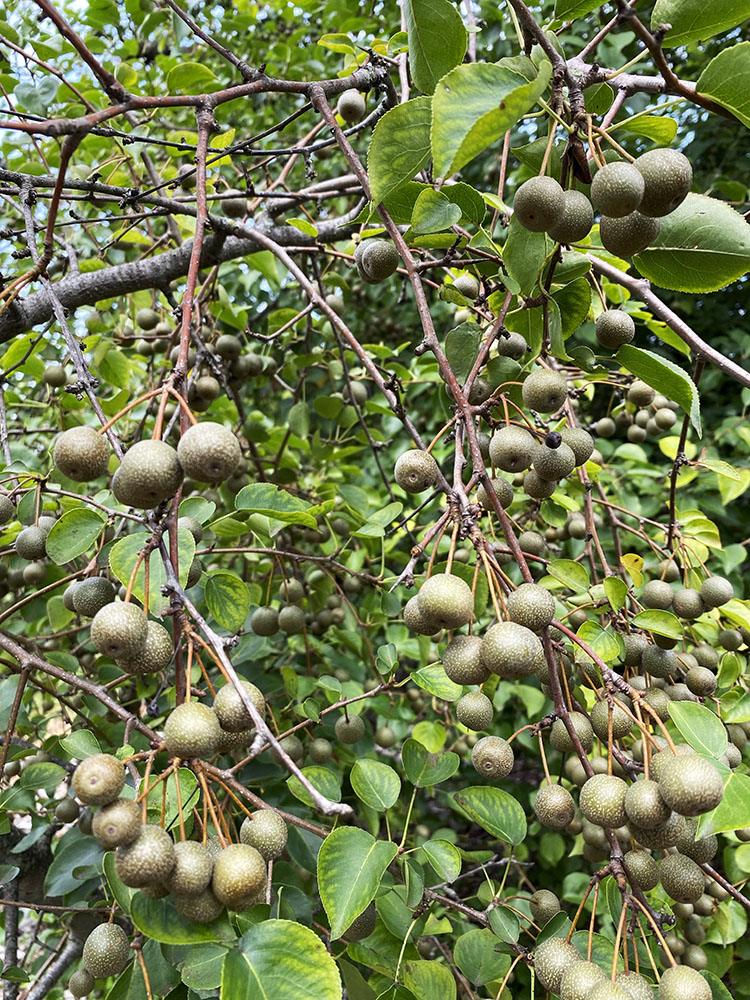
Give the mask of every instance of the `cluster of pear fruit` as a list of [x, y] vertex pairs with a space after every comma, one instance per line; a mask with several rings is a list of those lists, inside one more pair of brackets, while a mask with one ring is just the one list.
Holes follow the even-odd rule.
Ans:
[[545, 232], [558, 243], [569, 245], [585, 239], [593, 227], [595, 209], [601, 216], [599, 229], [602, 246], [619, 257], [631, 257], [655, 242], [660, 232], [661, 219], [679, 207], [690, 192], [692, 181], [692, 168], [688, 158], [678, 151], [668, 148], [657, 148], [642, 154], [632, 162], [621, 160], [606, 163], [597, 170], [591, 183], [590, 198], [576, 189], [564, 190], [554, 178], [543, 175], [529, 179], [518, 188], [514, 200], [514, 215], [523, 227], [533, 232]]
[[342, 596], [336, 593], [329, 594], [325, 600], [325, 604], [316, 611], [306, 610], [304, 606], [307, 600], [306, 588], [301, 580], [291, 577], [281, 583], [278, 594], [280, 605], [278, 609], [273, 605], [267, 604], [258, 607], [251, 615], [250, 628], [258, 636], [271, 637], [281, 632], [287, 635], [302, 633], [307, 627], [313, 635], [321, 636], [333, 625], [340, 626], [346, 621], [346, 613]]
[[[155, 900], [172, 894], [177, 909], [186, 919], [205, 924], [217, 918], [224, 909], [240, 912], [265, 899], [269, 862], [279, 857], [287, 845], [287, 828], [283, 818], [271, 809], [262, 809], [246, 816], [240, 826], [238, 843], [228, 843], [218, 836], [205, 837], [204, 842], [189, 840], [176, 841], [159, 825], [145, 822], [141, 805], [133, 798], [122, 795], [126, 783], [123, 764], [110, 754], [97, 754], [80, 761], [72, 777], [73, 792], [81, 804], [95, 808], [91, 832], [105, 850], [114, 851], [116, 872], [124, 884]], [[116, 923], [105, 923], [94, 928], [83, 945], [82, 966], [71, 977], [68, 987], [76, 998], [85, 996], [94, 989], [96, 980], [119, 974], [132, 957], [126, 932]], [[194, 718], [184, 715], [174, 719], [181, 709], [191, 709], [191, 702], [176, 708], [166, 725], [187, 739]], [[218, 709], [224, 718], [237, 719], [239, 714], [221, 701]], [[207, 706], [192, 705], [199, 708], [212, 712]]]

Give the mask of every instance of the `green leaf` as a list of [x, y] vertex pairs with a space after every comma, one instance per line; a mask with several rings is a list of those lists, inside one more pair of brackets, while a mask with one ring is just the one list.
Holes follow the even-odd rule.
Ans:
[[616, 611], [620, 610], [625, 606], [628, 590], [626, 583], [621, 578], [610, 576], [605, 578], [603, 585], [608, 600], [612, 609]]
[[0, 885], [5, 885], [13, 880], [18, 875], [20, 870], [17, 866], [6, 864], [0, 864]]
[[451, 972], [445, 965], [441, 965], [433, 961], [423, 960], [414, 960], [405, 962], [404, 969], [404, 983], [417, 1000], [456, 1000], [456, 984]]
[[436, 753], [431, 753], [419, 742], [415, 739], [409, 738], [404, 744], [402, 750], [402, 761], [407, 778], [416, 787], [428, 787], [449, 779], [458, 769], [460, 762], [459, 756], [451, 751]]
[[429, 188], [420, 193], [414, 206], [412, 218], [412, 225], [414, 233], [421, 234], [441, 232], [457, 224], [463, 215], [460, 207], [452, 202], [443, 194]]
[[189, 94], [196, 94], [208, 89], [215, 89], [216, 76], [208, 67], [200, 63], [179, 61], [170, 71], [167, 77], [166, 84], [167, 91]]
[[92, 837], [71, 836], [72, 831], [62, 838], [55, 852], [53, 860], [48, 869], [44, 881], [44, 891], [49, 896], [62, 896], [68, 893], [79, 890], [87, 879], [98, 878], [104, 853]]
[[715, 973], [703, 969], [700, 973], [707, 982], [711, 988], [712, 1000], [733, 1000], [732, 995]]
[[433, 97], [432, 148], [435, 177], [448, 177], [476, 157], [520, 120], [546, 89], [551, 75], [551, 65], [545, 60], [537, 72], [531, 60], [524, 56], [504, 58], [495, 64], [479, 63], [458, 66], [440, 80]]
[[701, 838], [709, 835], [741, 829], [750, 826], [750, 776], [743, 774], [732, 772], [725, 784], [722, 801], [713, 811], [700, 817], [696, 833], [696, 838]]
[[590, 586], [590, 577], [586, 567], [570, 559], [558, 559], [551, 561], [547, 567], [547, 572], [562, 583], [576, 594], [584, 594]]
[[523, 842], [526, 834], [526, 819], [522, 808], [515, 798], [501, 789], [493, 786], [471, 786], [455, 794], [454, 798], [457, 804], [477, 823], [494, 837], [507, 843], [517, 845]]
[[682, 637], [683, 628], [679, 619], [671, 612], [659, 610], [646, 610], [634, 616], [632, 623], [637, 627], [669, 638], [678, 639]]
[[626, 369], [660, 393], [679, 404], [686, 414], [690, 416], [691, 423], [700, 437], [701, 431], [700, 399], [698, 391], [691, 377], [674, 363], [651, 352], [629, 345], [624, 345], [617, 351], [616, 360]]
[[130, 914], [132, 896], [134, 891], [124, 884], [117, 873], [114, 852], [110, 851], [104, 855], [102, 867], [110, 889], [118, 905], [126, 914]]
[[357, 797], [369, 807], [378, 811], [384, 811], [394, 805], [398, 798], [401, 788], [401, 781], [395, 770], [386, 764], [368, 759], [362, 759], [357, 761], [351, 771], [350, 776], [351, 785]]
[[373, 205], [377, 206], [417, 174], [429, 161], [431, 154], [430, 138], [431, 100], [426, 97], [418, 97], [399, 105], [387, 112], [374, 129], [368, 153], [368, 167]]
[[721, 51], [706, 67], [699, 78], [696, 88], [699, 93], [709, 97], [730, 111], [747, 126], [750, 127], [750, 91], [748, 84], [750, 77], [750, 42], [746, 41]]
[[621, 657], [623, 649], [616, 633], [601, 626], [598, 621], [586, 621], [579, 628], [577, 634], [604, 662], [613, 662]]
[[545, 233], [534, 233], [523, 227], [514, 214], [510, 221], [507, 238], [503, 250], [503, 263], [510, 276], [518, 282], [522, 296], [530, 294], [537, 282], [551, 242]]
[[205, 597], [209, 611], [218, 623], [224, 628], [233, 633], [239, 631], [245, 623], [250, 607], [250, 597], [247, 585], [240, 577], [233, 573], [226, 571], [215, 571], [208, 576], [205, 588]]
[[444, 349], [448, 361], [456, 377], [460, 383], [465, 382], [477, 356], [482, 338], [482, 329], [475, 323], [467, 322], [449, 331], [445, 339]]
[[[151, 534], [147, 532], [136, 532], [121, 539], [113, 545], [109, 555], [110, 568], [123, 585], [127, 587], [141, 551], [151, 540]], [[167, 582], [161, 554], [153, 551], [149, 558], [149, 608], [152, 614], [160, 615], [169, 608], [170, 598], [161, 592]], [[178, 528], [178, 541], [179, 577], [182, 588], [186, 586], [188, 573], [195, 554], [195, 541], [190, 531], [185, 528]], [[145, 559], [139, 565], [132, 591], [133, 595], [141, 604], [145, 600]], [[171, 552], [171, 543], [169, 536], [165, 535], [166, 544]]]
[[555, 292], [552, 297], [559, 307], [562, 321], [562, 333], [563, 339], [567, 339], [585, 321], [591, 306], [592, 289], [590, 284], [585, 278], [581, 277], [573, 280], [560, 290]]
[[446, 882], [453, 882], [461, 872], [461, 857], [457, 848], [447, 840], [436, 839], [425, 842], [421, 848], [430, 864], [440, 879]]
[[237, 510], [246, 510], [272, 518], [285, 523], [300, 524], [313, 529], [317, 528], [317, 523], [314, 517], [309, 511], [313, 505], [269, 483], [261, 483], [246, 485], [236, 497], [235, 506]]
[[657, 0], [651, 15], [651, 30], [657, 30], [661, 24], [671, 25], [663, 41], [664, 47], [677, 47], [696, 40], [704, 40], [736, 26], [750, 16], [750, 0], [723, 0], [719, 3], [706, 3], [701, 0]]
[[409, 50], [409, 64], [414, 85], [425, 94], [432, 95], [439, 79], [463, 61], [467, 43], [467, 33], [460, 15], [453, 4], [446, 0], [404, 0], [403, 10], [407, 31]]
[[240, 951], [232, 950], [227, 953], [222, 971], [221, 996], [235, 1000], [341, 1000], [342, 992], [340, 976], [335, 963], [321, 940], [312, 930], [294, 921], [271, 919], [257, 924], [249, 929], [240, 940]]
[[463, 688], [448, 677], [441, 663], [436, 662], [425, 666], [411, 674], [411, 679], [421, 688], [434, 696], [450, 702], [457, 700], [463, 692]]
[[216, 990], [221, 984], [222, 968], [227, 951], [225, 947], [214, 943], [194, 944], [189, 950], [180, 970], [182, 982], [193, 990], [198, 991]]
[[75, 730], [60, 740], [60, 746], [73, 758], [82, 759], [102, 752], [100, 744], [94, 734], [89, 730], [81, 729], [83, 730]]
[[695, 702], [681, 701], [670, 705], [670, 715], [671, 719], [687, 743], [704, 756], [718, 758], [727, 750], [727, 735], [723, 722], [707, 707]]
[[520, 924], [518, 919], [514, 913], [505, 906], [501, 905], [491, 910], [489, 917], [490, 925], [495, 935], [502, 941], [509, 944], [514, 944], [518, 941], [520, 934]]
[[318, 854], [317, 873], [320, 897], [329, 920], [332, 939], [340, 938], [359, 914], [361, 914], [375, 896], [384, 873], [398, 852], [397, 846], [391, 842], [377, 841], [366, 831], [352, 827], [340, 827], [332, 832], [324, 841]]
[[620, 128], [627, 133], [645, 137], [661, 145], [668, 146], [673, 140], [677, 132], [677, 123], [674, 119], [667, 116], [651, 115], [643, 115], [636, 118], [619, 122], [611, 129]]
[[511, 958], [501, 951], [502, 945], [492, 931], [486, 928], [471, 930], [461, 935], [456, 942], [454, 950], [454, 958], [458, 967], [474, 987], [478, 988], [496, 980], [501, 980], [509, 970]]
[[65, 512], [55, 523], [46, 538], [46, 554], [58, 565], [71, 561], [86, 552], [94, 543], [104, 529], [107, 517], [97, 511], [82, 506]]
[[662, 219], [660, 232], [654, 243], [632, 258], [639, 271], [647, 278], [666, 289], [695, 293], [716, 291], [743, 276], [750, 268], [750, 226], [738, 212], [724, 202], [700, 194], [689, 194], [683, 203], [673, 212]]
[[[340, 802], [341, 798], [341, 787], [339, 777], [331, 770], [323, 766], [313, 765], [300, 769], [303, 775], [315, 789], [332, 801]], [[312, 808], [314, 804], [307, 790], [295, 775], [291, 775], [286, 782], [291, 793], [298, 799]]]
[[66, 777], [66, 771], [61, 765], [51, 762], [39, 762], [31, 764], [22, 772], [19, 783], [21, 788], [27, 788], [37, 790], [52, 790]]
[[555, 11], [555, 17], [560, 19], [571, 20], [594, 11], [601, 6], [601, 0], [556, 0]]
[[196, 923], [181, 916], [170, 899], [150, 899], [139, 892], [135, 892], [131, 901], [131, 918], [135, 926], [147, 937], [168, 944], [190, 944], [220, 940], [232, 940], [234, 933], [225, 915], [221, 916], [209, 924]]

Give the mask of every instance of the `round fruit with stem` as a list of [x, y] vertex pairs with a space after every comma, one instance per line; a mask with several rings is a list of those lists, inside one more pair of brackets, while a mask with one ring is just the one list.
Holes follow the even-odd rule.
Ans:
[[125, 775], [122, 763], [113, 755], [100, 753], [83, 759], [77, 766], [73, 775], [72, 785], [74, 794], [83, 804], [100, 806], [109, 804], [117, 798], [124, 787]]
[[192, 426], [181, 436], [177, 449], [177, 455], [185, 475], [198, 482], [213, 483], [223, 482], [236, 472], [242, 460], [242, 453], [236, 437], [230, 429], [214, 421], [203, 421]]
[[666, 804], [677, 813], [686, 816], [696, 816], [714, 810], [723, 797], [724, 784], [721, 775], [711, 762], [693, 753], [682, 756], [673, 756], [664, 763], [658, 779], [660, 792]]
[[352, 745], [360, 741], [365, 736], [365, 724], [363, 719], [357, 715], [343, 715], [335, 722], [335, 734], [340, 743], [347, 745]]
[[549, 237], [560, 244], [571, 244], [586, 238], [591, 230], [594, 222], [594, 213], [591, 203], [585, 194], [574, 189], [564, 190], [563, 198], [564, 202], [563, 213], [560, 221], [547, 230]]
[[144, 674], [155, 673], [166, 669], [170, 662], [174, 653], [172, 638], [166, 628], [157, 622], [148, 620], [145, 641], [135, 657], [124, 657], [119, 655], [116, 659], [117, 665], [129, 674]]
[[433, 575], [423, 583], [418, 593], [419, 607], [427, 620], [435, 624], [433, 631], [443, 628], [448, 629], [455, 629], [467, 624], [472, 619], [474, 612], [474, 597], [470, 587], [462, 578], [452, 574], [442, 573]]
[[497, 623], [489, 628], [482, 639], [481, 662], [485, 669], [508, 680], [514, 680], [528, 676], [544, 666], [544, 651], [538, 636], [527, 627], [512, 621]]
[[551, 593], [545, 588], [533, 583], [523, 583], [511, 592], [506, 599], [506, 605], [510, 621], [523, 626], [537, 633], [551, 624], [555, 613], [555, 600]]
[[644, 178], [634, 165], [625, 161], [616, 161], [606, 164], [596, 172], [591, 185], [591, 199], [595, 208], [604, 216], [611, 218], [622, 218], [637, 210], [642, 200], [645, 188]]
[[114, 659], [134, 659], [142, 652], [146, 641], [148, 630], [147, 626], [148, 620], [142, 609], [131, 603], [113, 602], [105, 605], [94, 616], [91, 627], [91, 639], [99, 652]]
[[134, 800], [122, 798], [115, 800], [97, 811], [92, 821], [92, 833], [101, 846], [106, 850], [113, 850], [118, 847], [133, 842], [139, 834], [142, 824], [141, 808]]
[[487, 696], [480, 692], [469, 692], [461, 697], [456, 706], [456, 716], [459, 722], [467, 728], [476, 731], [486, 730], [491, 725], [494, 713], [492, 703]]
[[265, 886], [267, 872], [265, 862], [258, 850], [248, 844], [240, 843], [226, 846], [214, 861], [212, 888], [217, 900], [232, 909]]
[[508, 425], [495, 432], [490, 440], [489, 449], [490, 459], [496, 467], [508, 472], [519, 472], [529, 468], [534, 460], [538, 445], [534, 437], [525, 429], [512, 425]]
[[170, 756], [185, 759], [210, 757], [215, 753], [220, 734], [220, 725], [216, 713], [205, 704], [193, 700], [179, 705], [172, 711], [166, 721], [164, 728], [165, 749]]
[[548, 784], [541, 787], [538, 792], [534, 804], [534, 810], [538, 820], [542, 825], [555, 830], [562, 830], [572, 821], [575, 815], [575, 803], [569, 791], [559, 784]]
[[542, 369], [531, 372], [522, 383], [522, 395], [524, 403], [532, 410], [541, 413], [553, 413], [561, 407], [567, 398], [568, 390], [566, 378], [559, 373], [548, 369]]
[[690, 191], [693, 177], [692, 167], [688, 158], [676, 149], [660, 148], [645, 152], [636, 159], [633, 165], [644, 178], [644, 192], [638, 210], [644, 215], [652, 217], [662, 217], [674, 211], [685, 199]]
[[459, 635], [454, 637], [446, 647], [442, 659], [443, 667], [448, 677], [456, 683], [462, 685], [481, 684], [491, 675], [483, 664], [481, 658], [482, 638], [476, 635]]
[[95, 977], [85, 968], [80, 968], [71, 976], [68, 982], [67, 987], [73, 997], [77, 1000], [87, 996], [95, 987]]
[[164, 882], [165, 887], [176, 896], [196, 896], [205, 891], [209, 886], [212, 878], [214, 862], [211, 854], [205, 846], [197, 841], [186, 840], [174, 844], [175, 864]]
[[538, 176], [525, 181], [516, 192], [513, 204], [514, 216], [525, 229], [534, 232], [546, 232], [563, 222], [565, 211], [565, 193], [559, 183], [553, 178], [545, 176]]
[[82, 960], [85, 970], [95, 979], [103, 979], [120, 973], [128, 963], [131, 956], [129, 940], [123, 928], [113, 923], [103, 923], [93, 929], [86, 939], [83, 946]]
[[163, 883], [169, 876], [175, 864], [176, 858], [174, 846], [171, 836], [161, 827], [153, 824], [145, 824], [141, 828], [135, 840], [128, 844], [118, 847], [115, 856], [117, 874], [126, 885], [133, 888], [141, 888], [156, 883]]
[[286, 846], [288, 834], [287, 825], [281, 816], [272, 810], [256, 810], [251, 816], [246, 816], [240, 829], [240, 841], [255, 848], [267, 862], [281, 856]]
[[420, 493], [436, 484], [439, 470], [436, 462], [432, 455], [426, 451], [418, 449], [412, 449], [403, 453], [397, 460], [394, 471], [394, 477], [398, 485], [408, 493]]
[[546, 889], [541, 889], [534, 892], [529, 899], [529, 904], [532, 916], [535, 922], [541, 927], [557, 913], [560, 912], [561, 906], [559, 899], [555, 893]]
[[561, 979], [559, 992], [560, 1000], [585, 1000], [594, 986], [607, 979], [603, 970], [592, 961], [580, 960], [566, 968]]
[[500, 780], [508, 776], [514, 766], [514, 756], [512, 748], [508, 742], [500, 737], [494, 736], [486, 736], [479, 740], [472, 749], [472, 764], [477, 773], [491, 779]]
[[603, 774], [593, 774], [585, 783], [581, 789], [579, 800], [579, 808], [586, 819], [593, 824], [612, 829], [622, 826], [626, 821], [624, 802], [628, 787], [625, 781], [615, 775]]
[[115, 600], [115, 590], [113, 584], [106, 577], [94, 576], [80, 581], [76, 587], [73, 596], [74, 611], [85, 617], [93, 618], [100, 609]]
[[345, 91], [341, 94], [337, 103], [337, 112], [344, 122], [351, 124], [355, 124], [359, 122], [364, 118], [366, 111], [366, 103], [362, 94], [353, 88]]
[[562, 978], [565, 971], [575, 963], [581, 961], [581, 955], [573, 944], [561, 937], [550, 937], [535, 947], [533, 955], [535, 973], [544, 988], [554, 993], [559, 993]]
[[631, 316], [621, 310], [615, 309], [609, 309], [601, 313], [596, 319], [595, 328], [597, 340], [601, 346], [611, 350], [616, 350], [623, 345], [631, 342], [635, 334], [635, 325]]
[[601, 242], [605, 249], [615, 256], [629, 258], [640, 252], [655, 242], [660, 233], [661, 223], [659, 219], [650, 217], [635, 211], [621, 218], [612, 218], [605, 216], [601, 217], [599, 230]]
[[[237, 688], [232, 684], [228, 683], [219, 689], [214, 699], [213, 710], [222, 729], [231, 732], [236, 732], [249, 728], [255, 724]], [[245, 696], [261, 716], [265, 716], [266, 706], [264, 696], [257, 686], [247, 681], [241, 681], [240, 685]]]

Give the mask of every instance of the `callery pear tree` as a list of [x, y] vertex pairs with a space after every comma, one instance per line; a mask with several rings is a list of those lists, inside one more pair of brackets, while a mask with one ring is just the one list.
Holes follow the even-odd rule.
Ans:
[[747, 0], [470, 0], [195, 2], [184, 0], [19, 0], [0, 12], [0, 884], [4, 938], [2, 1000], [260, 1000], [723, 1000], [750, 997], [750, 750], [750, 596], [747, 592], [750, 385]]

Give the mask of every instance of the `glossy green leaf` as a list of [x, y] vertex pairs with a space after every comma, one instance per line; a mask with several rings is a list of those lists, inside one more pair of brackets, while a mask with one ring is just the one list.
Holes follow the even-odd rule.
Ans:
[[569, 559], [557, 559], [550, 562], [547, 567], [547, 572], [562, 583], [575, 594], [584, 594], [590, 586], [590, 578], [588, 570], [581, 564]]
[[58, 565], [71, 561], [89, 550], [102, 532], [106, 524], [106, 518], [101, 512], [84, 507], [78, 507], [66, 512], [55, 523], [46, 538], [46, 551], [50, 559]]
[[373, 205], [377, 206], [415, 176], [429, 161], [431, 154], [430, 138], [431, 100], [425, 97], [418, 97], [392, 108], [376, 125], [371, 139], [368, 156], [368, 167]]
[[364, 830], [352, 827], [340, 827], [332, 832], [324, 841], [318, 854], [317, 873], [320, 896], [330, 923], [331, 937], [335, 939], [342, 936], [355, 918], [364, 910], [374, 897], [386, 869], [397, 855], [397, 846], [389, 841], [378, 841]]
[[[123, 585], [127, 587], [143, 548], [152, 539], [149, 532], [135, 532], [117, 541], [110, 550], [109, 561], [111, 570]], [[166, 586], [167, 581], [161, 554], [157, 551], [150, 554], [149, 561], [149, 610], [156, 615], [161, 615], [169, 608], [170, 598], [162, 593], [162, 588]], [[185, 528], [178, 528], [178, 541], [179, 577], [182, 588], [186, 586], [189, 570], [193, 560], [195, 551], [195, 541], [191, 533]], [[141, 560], [137, 570], [132, 591], [133, 595], [141, 604], [145, 600], [145, 560]], [[172, 551], [169, 537], [165, 534], [165, 541], [168, 551]]]
[[417, 1000], [456, 1000], [456, 984], [453, 976], [449, 968], [436, 962], [424, 960], [406, 961], [404, 968], [404, 978], [405, 984]]
[[577, 634], [601, 659], [608, 663], [614, 662], [620, 658], [623, 652], [622, 642], [611, 628], [607, 629], [601, 626], [598, 621], [586, 621], [579, 628]]
[[104, 855], [102, 866], [109, 887], [119, 906], [126, 914], [130, 915], [131, 902], [134, 891], [124, 884], [117, 873], [114, 852], [110, 851]]
[[[746, 41], [725, 49], [715, 56], [701, 74], [696, 87], [699, 93], [709, 97], [730, 111], [747, 126], [750, 127], [750, 90], [747, 85], [750, 78], [750, 42]], [[746, 5], [750, 13], [750, 3]]]
[[664, 38], [664, 47], [677, 47], [692, 41], [705, 40], [739, 24], [750, 16], [750, 0], [723, 0], [719, 3], [705, 3], [700, 0], [657, 0], [651, 15], [651, 30], [657, 30], [662, 24], [671, 25]]
[[451, 751], [431, 753], [417, 740], [410, 738], [404, 744], [402, 750], [402, 761], [408, 780], [416, 787], [427, 787], [441, 782], [451, 777], [457, 771], [460, 761], [459, 756]]
[[613, 126], [612, 130], [618, 128], [630, 134], [645, 137], [660, 145], [668, 146], [676, 136], [678, 127], [677, 123], [674, 119], [667, 116], [649, 115], [642, 115], [631, 120], [626, 120]]
[[463, 688], [450, 679], [447, 675], [441, 663], [435, 663], [427, 665], [412, 673], [411, 678], [416, 684], [434, 696], [450, 702], [457, 700], [463, 692]]
[[264, 921], [252, 927], [244, 934], [239, 943], [239, 949], [227, 952], [222, 972], [221, 995], [236, 1000], [341, 1000], [342, 994], [341, 980], [336, 964], [320, 938], [309, 928], [293, 921], [272, 919]]
[[701, 435], [700, 399], [697, 387], [690, 376], [674, 363], [651, 352], [628, 344], [619, 348], [615, 359], [624, 367], [653, 388], [679, 404], [690, 419], [697, 433]]
[[601, 0], [556, 0], [555, 9], [555, 16], [560, 19], [569, 20], [582, 16], [591, 12], [602, 6]]
[[671, 612], [653, 609], [649, 609], [634, 616], [632, 622], [637, 627], [669, 638], [678, 639], [682, 637], [682, 622]]
[[398, 798], [401, 788], [401, 781], [395, 770], [387, 764], [365, 758], [357, 761], [351, 771], [350, 776], [351, 785], [357, 797], [369, 807], [378, 811], [384, 811], [394, 805]]
[[460, 383], [465, 382], [477, 356], [483, 335], [480, 327], [475, 323], [467, 322], [449, 331], [445, 339], [444, 347], [447, 359]]
[[[341, 788], [339, 776], [324, 766], [312, 765], [301, 769], [303, 775], [315, 789], [332, 801], [340, 802], [341, 798]], [[295, 775], [291, 775], [287, 780], [287, 785], [291, 793], [298, 799], [307, 805], [312, 807], [314, 804], [307, 790]]]
[[22, 773], [20, 779], [20, 787], [38, 790], [52, 790], [65, 778], [66, 772], [63, 767], [52, 762], [30, 763]]
[[292, 494], [269, 483], [252, 483], [242, 489], [236, 497], [235, 506], [237, 510], [251, 511], [285, 523], [300, 524], [313, 529], [318, 528], [315, 518], [309, 511], [313, 505]]
[[210, 924], [201, 924], [186, 919], [180, 915], [171, 899], [150, 899], [139, 892], [135, 892], [131, 902], [131, 918], [134, 924], [146, 937], [171, 945], [212, 942], [218, 939], [228, 941], [235, 936], [226, 916], [222, 915]]
[[444, 194], [428, 188], [420, 194], [415, 204], [412, 219], [412, 226], [414, 234], [423, 234], [440, 232], [448, 229], [458, 223], [462, 216], [462, 212], [459, 206], [450, 201]]
[[414, 85], [425, 94], [432, 94], [440, 78], [462, 62], [466, 50], [467, 34], [460, 15], [455, 6], [447, 0], [403, 0], [403, 10], [407, 31], [409, 50], [409, 64]]
[[218, 623], [224, 628], [234, 633], [240, 630], [244, 624], [250, 608], [250, 597], [247, 585], [241, 578], [234, 573], [226, 571], [214, 571], [208, 577], [205, 584], [205, 598], [209, 611]]
[[181, 979], [184, 984], [194, 990], [198, 991], [212, 990], [218, 988], [221, 984], [222, 971], [227, 949], [217, 943], [199, 943], [191, 946], [181, 967]]
[[492, 909], [489, 916], [490, 922], [490, 926], [495, 935], [502, 941], [509, 944], [514, 944], [518, 942], [520, 934], [520, 923], [518, 918], [515, 913], [504, 905], [500, 905]]
[[455, 881], [461, 870], [461, 857], [457, 848], [448, 841], [439, 839], [425, 841], [421, 848], [430, 864], [440, 879], [449, 883]]
[[698, 703], [686, 701], [680, 701], [670, 705], [670, 715], [671, 719], [687, 743], [704, 756], [718, 758], [726, 751], [728, 739], [724, 723], [707, 707]]
[[475, 988], [503, 978], [510, 966], [510, 956], [501, 951], [502, 945], [495, 935], [488, 928], [470, 930], [460, 936], [456, 942], [454, 956], [457, 966]]
[[526, 834], [526, 820], [524, 812], [518, 801], [508, 793], [494, 786], [471, 786], [455, 794], [454, 798], [457, 804], [477, 823], [494, 837], [507, 843], [516, 845], [522, 842]]
[[690, 194], [676, 210], [662, 219], [659, 237], [646, 249], [632, 258], [640, 273], [662, 288], [693, 293], [716, 291], [743, 276], [750, 268], [750, 226], [737, 211], [724, 202], [700, 194]]
[[552, 243], [545, 233], [534, 233], [523, 227], [514, 214], [510, 221], [507, 238], [503, 250], [503, 262], [508, 274], [518, 283], [522, 295], [529, 295], [538, 281], [541, 269]]
[[531, 60], [524, 56], [504, 58], [495, 64], [477, 63], [458, 66], [440, 80], [433, 97], [432, 151], [435, 176], [448, 177], [476, 157], [514, 125], [530, 109], [545, 90], [550, 80], [551, 68], [548, 62], [543, 62], [538, 73]]
[[626, 583], [618, 577], [610, 576], [605, 578], [603, 584], [607, 598], [613, 610], [617, 611], [622, 609], [625, 605], [627, 598], [628, 589]]
[[700, 817], [696, 834], [697, 838], [743, 828], [750, 826], [750, 777], [745, 774], [733, 772], [726, 781], [722, 801], [714, 810]]
[[83, 729], [73, 731], [60, 740], [60, 746], [73, 758], [82, 759], [102, 752], [101, 747], [96, 737], [90, 730]]
[[216, 77], [209, 67], [202, 63], [184, 61], [178, 61], [177, 65], [169, 72], [166, 83], [167, 89], [172, 92], [198, 94], [208, 89], [215, 89], [217, 81]]

